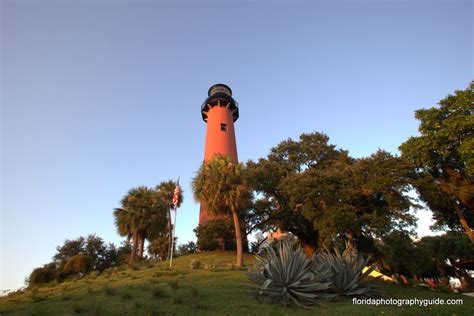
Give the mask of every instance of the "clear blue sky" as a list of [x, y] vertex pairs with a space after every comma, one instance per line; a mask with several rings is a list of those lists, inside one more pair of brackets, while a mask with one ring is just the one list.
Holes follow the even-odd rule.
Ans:
[[197, 225], [199, 208], [192, 198], [190, 181], [202, 161], [206, 126], [200, 115], [200, 106], [211, 84], [222, 82], [230, 85], [240, 105], [240, 119], [235, 123], [239, 158], [243, 161], [263, 156], [278, 142], [305, 132], [322, 131], [329, 135], [332, 143], [349, 150], [355, 157], [367, 155], [382, 147], [396, 154], [399, 144], [416, 133], [418, 124], [413, 115], [415, 109], [433, 106], [453, 90], [466, 88], [472, 78], [472, 1], [353, 1], [271, 2], [203, 1], [199, 2], [123, 1], [2, 1], [1, 7], [2, 196], [1, 202], [1, 289], [20, 287], [31, 269], [50, 261], [56, 247], [66, 240], [95, 232], [107, 241], [119, 243], [120, 239], [115, 230], [112, 212], [129, 188], [140, 185], [153, 186], [163, 180], [181, 178], [186, 199], [178, 215], [177, 233], [180, 243], [195, 239], [192, 229]]

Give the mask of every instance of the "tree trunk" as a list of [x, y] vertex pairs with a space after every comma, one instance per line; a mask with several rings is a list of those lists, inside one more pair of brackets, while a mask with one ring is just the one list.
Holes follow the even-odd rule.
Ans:
[[462, 288], [463, 288], [470, 292], [474, 291], [474, 283], [468, 273], [463, 269], [459, 269], [459, 270], [461, 277], [459, 278], [461, 283]]
[[240, 224], [237, 212], [233, 209], [232, 208], [232, 212], [235, 230], [235, 234], [237, 253], [237, 267], [242, 267], [243, 265], [243, 253], [242, 240]]
[[471, 242], [474, 243], [474, 232], [469, 225], [461, 210], [457, 204], [455, 200], [452, 204], [455, 209], [456, 212], [461, 224], [465, 230]]
[[138, 240], [137, 239], [138, 235], [136, 231], [134, 231], [133, 234], [133, 244], [131, 253], [130, 258], [129, 264], [132, 264], [134, 260], [137, 249], [137, 244]]
[[466, 271], [466, 270], [462, 268], [458, 268], [455, 264], [455, 260], [449, 258], [449, 261], [452, 268], [456, 276], [459, 280], [461, 284], [461, 288], [466, 290], [470, 292], [474, 291], [474, 283], [470, 276]]
[[[445, 268], [443, 262], [440, 260], [436, 260], [436, 268], [440, 274], [441, 278], [441, 283], [445, 282], [442, 280], [447, 279], [445, 271]], [[438, 283], [440, 283], [439, 281]]]
[[142, 258], [143, 258], [144, 246], [145, 238], [142, 237], [144, 236], [140, 236], [139, 239], [140, 242], [139, 247], [139, 257]]
[[302, 246], [303, 251], [308, 257], [312, 257], [316, 252], [316, 248], [313, 244], [306, 242], [302, 240], [300, 240], [300, 242]]
[[348, 249], [351, 253], [355, 250], [355, 246], [353, 234], [350, 230], [347, 234], [348, 236]]

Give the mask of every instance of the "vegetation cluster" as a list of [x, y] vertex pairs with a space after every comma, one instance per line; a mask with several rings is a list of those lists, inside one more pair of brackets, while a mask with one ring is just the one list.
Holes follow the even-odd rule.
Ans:
[[[438, 107], [416, 111], [416, 118], [420, 120], [419, 136], [410, 138], [400, 146], [400, 157], [381, 149], [367, 157], [353, 158], [348, 151], [331, 144], [326, 134], [317, 132], [303, 134], [296, 140], [290, 138], [274, 146], [267, 156], [240, 164], [225, 156], [217, 155], [200, 167], [192, 181], [193, 198], [219, 219], [196, 228], [197, 243], [189, 242], [177, 248], [183, 254], [221, 249], [237, 251], [234, 269], [244, 268], [244, 253], [248, 251], [247, 235], [281, 231], [297, 239], [301, 247], [286, 242], [273, 244], [262, 238], [252, 245], [252, 251], [259, 254], [256, 266], [246, 274], [254, 284], [257, 293], [287, 304], [293, 303], [304, 307], [321, 298], [377, 295], [377, 291], [369, 274], [376, 269], [405, 284], [427, 284], [431, 287], [447, 287], [451, 276], [461, 280], [460, 291], [474, 291], [474, 284], [466, 266], [474, 264], [474, 123], [472, 90], [468, 88], [440, 101]], [[33, 271], [28, 284], [33, 285], [85, 276], [92, 271], [102, 272], [125, 262], [134, 268], [134, 262], [146, 260], [145, 250], [156, 261], [169, 259], [174, 238], [171, 212], [183, 202], [181, 190], [176, 206], [172, 201], [177, 182], [165, 181], [152, 188], [142, 186], [133, 188], [120, 200], [120, 207], [113, 209], [117, 232], [126, 239], [122, 246], [105, 245], [101, 238], [94, 235], [65, 242], [51, 262]], [[434, 221], [433, 230], [445, 231], [445, 235], [415, 239], [416, 211], [426, 206], [432, 212]], [[200, 270], [203, 265], [197, 260], [190, 263], [191, 270]], [[214, 263], [206, 263], [204, 269], [216, 272]]]

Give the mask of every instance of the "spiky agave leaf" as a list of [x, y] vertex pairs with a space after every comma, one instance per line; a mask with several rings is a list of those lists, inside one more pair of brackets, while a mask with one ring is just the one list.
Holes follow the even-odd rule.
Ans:
[[315, 300], [325, 297], [330, 297], [325, 292], [330, 288], [331, 282], [326, 281], [330, 275], [330, 270], [323, 267], [315, 268], [313, 260], [305, 255], [300, 246], [294, 247], [288, 242], [284, 241], [278, 243], [275, 248], [268, 247], [263, 256], [256, 256], [256, 262], [252, 271], [245, 273], [249, 279], [255, 283], [254, 289], [258, 295], [263, 295], [279, 301], [286, 305], [293, 303], [294, 304], [301, 307], [307, 307], [317, 301]]
[[334, 293], [340, 296], [374, 296], [381, 293], [377, 290], [374, 281], [376, 278], [371, 277], [370, 274], [375, 268], [375, 266], [370, 266], [364, 273], [364, 269], [368, 264], [370, 257], [366, 258], [359, 254], [357, 252], [346, 247], [345, 251], [341, 254], [335, 247], [333, 253], [326, 249], [317, 255], [315, 259], [315, 266], [331, 270], [329, 281], [332, 283], [331, 289]]

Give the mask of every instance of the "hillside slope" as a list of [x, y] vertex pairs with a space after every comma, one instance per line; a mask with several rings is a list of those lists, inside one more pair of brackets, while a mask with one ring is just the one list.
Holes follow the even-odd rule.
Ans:
[[[134, 270], [126, 267], [116, 268], [99, 275], [90, 275], [81, 279], [50, 285], [5, 297], [0, 299], [0, 315], [71, 315], [75, 314], [92, 315], [272, 315], [339, 315], [344, 313], [352, 315], [385, 314], [410, 314], [470, 315], [474, 309], [474, 298], [422, 289], [384, 284], [380, 285], [387, 298], [463, 298], [463, 305], [453, 306], [403, 307], [393, 306], [355, 306], [350, 299], [337, 302], [324, 302], [308, 310], [297, 308], [286, 308], [253, 298], [249, 295], [246, 278], [242, 271], [232, 269], [232, 264], [236, 258], [233, 252], [211, 252], [183, 256], [176, 258], [172, 269], [168, 269], [169, 262], [161, 262]], [[204, 266], [200, 269], [190, 269], [191, 260], [199, 260]], [[245, 259], [247, 264], [251, 263], [253, 256], [247, 255]], [[215, 271], [211, 269], [210, 264], [215, 265]]]

